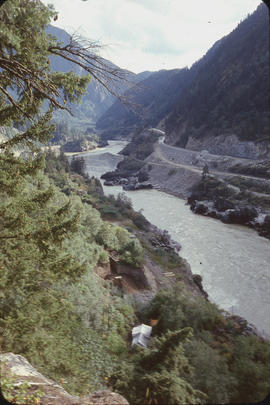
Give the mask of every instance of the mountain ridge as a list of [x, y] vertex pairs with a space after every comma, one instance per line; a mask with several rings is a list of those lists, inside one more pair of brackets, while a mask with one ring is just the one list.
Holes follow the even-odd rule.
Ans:
[[[72, 125], [70, 126], [79, 125], [80, 120], [85, 122], [86, 126], [94, 126], [97, 120], [113, 103], [116, 99], [116, 97], [103, 87], [95, 78], [91, 78], [90, 82], [87, 86], [86, 92], [79, 105], [72, 104], [68, 105], [76, 118], [71, 117], [67, 112], [59, 111], [55, 114], [54, 119], [57, 122], [67, 121]], [[55, 55], [50, 56], [51, 67], [53, 71], [57, 71], [68, 72], [72, 71], [76, 74], [80, 76], [88, 74], [80, 66], [73, 64], [73, 63]], [[116, 92], [120, 95], [129, 87], [138, 81], [142, 80], [153, 73], [148, 71], [137, 74], [123, 69], [126, 76], [126, 80], [118, 82]], [[47, 28], [47, 33], [55, 37], [64, 44], [68, 44], [70, 40], [71, 35], [64, 30], [54, 26], [50, 25]], [[104, 64], [110, 66], [120, 69], [120, 68], [111, 62], [103, 58]]]
[[[268, 95], [269, 81], [269, 51], [268, 28], [269, 20], [267, 7], [262, 3], [254, 13], [250, 15], [243, 21], [229, 34], [218, 40], [201, 59], [194, 63], [190, 69], [186, 68], [155, 72], [141, 83], [143, 85], [139, 93], [130, 88], [125, 94], [136, 104], [141, 104], [140, 115], [127, 110], [116, 101], [97, 121], [97, 128], [105, 139], [131, 137], [145, 128], [154, 126], [166, 130], [166, 143], [194, 150], [206, 149], [212, 153], [254, 158], [269, 156], [269, 99]], [[174, 76], [171, 72], [178, 72]]]

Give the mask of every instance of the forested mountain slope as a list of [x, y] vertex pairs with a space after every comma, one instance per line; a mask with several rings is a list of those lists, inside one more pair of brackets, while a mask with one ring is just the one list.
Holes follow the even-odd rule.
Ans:
[[136, 105], [137, 114], [127, 109], [117, 101], [97, 120], [97, 128], [101, 130], [105, 138], [121, 137], [134, 134], [143, 128], [156, 125], [165, 121], [166, 141], [171, 144], [196, 150], [207, 149], [211, 152], [221, 154], [229, 154], [247, 157], [267, 156], [267, 142], [269, 136], [269, 20], [267, 7], [262, 3], [254, 13], [241, 22], [234, 31], [214, 44], [204, 57], [194, 64], [190, 69], [186, 69], [156, 72], [141, 83], [142, 87], [129, 89], [126, 93]]
[[216, 43], [202, 59], [193, 65], [190, 72], [194, 77], [192, 83], [182, 95], [174, 110], [166, 121], [167, 141], [172, 144], [195, 149], [205, 148], [215, 153], [230, 152], [237, 155], [256, 154], [256, 150], [245, 150], [243, 144], [233, 148], [232, 142], [251, 141], [257, 143], [269, 138], [269, 19], [267, 7], [262, 3], [254, 13], [241, 22], [233, 32]]
[[[86, 395], [95, 390], [112, 389], [125, 395], [130, 404], [180, 405], [184, 404], [257, 402], [269, 393], [270, 369], [270, 342], [261, 338], [253, 327], [243, 319], [225, 312], [209, 301], [203, 291], [201, 276], [192, 274], [187, 262], [179, 256], [167, 233], [159, 230], [148, 222], [141, 213], [135, 212], [126, 196], [120, 194], [117, 198], [104, 196], [100, 181], [83, 173], [83, 157], [69, 163], [64, 154], [56, 155], [50, 150], [44, 155], [38, 146], [48, 142], [55, 127], [51, 123], [52, 111], [66, 108], [69, 103], [78, 101], [88, 82], [84, 77], [52, 71], [50, 67], [49, 55], [57, 48], [64, 59], [67, 55], [59, 43], [46, 34], [45, 28], [56, 16], [55, 10], [39, 1], [27, 0], [12, 0], [0, 7], [0, 91], [0, 126], [9, 126], [0, 143], [0, 353], [11, 352], [24, 356], [41, 372], [56, 382], [64, 385], [71, 394]], [[36, 383], [22, 384], [11, 375], [3, 376], [1, 372], [1, 388], [13, 404], [46, 404], [45, 393], [37, 389]], [[156, 322], [147, 348], [131, 348], [130, 332], [134, 324], [147, 323]], [[12, 129], [17, 121], [25, 128], [23, 133]], [[55, 400], [54, 392], [50, 391], [50, 403]], [[17, 94], [16, 103], [12, 97], [11, 88]], [[35, 389], [34, 396], [30, 395], [31, 388]], [[67, 53], [71, 57], [74, 47]], [[21, 362], [17, 368], [22, 373]], [[95, 55], [89, 61], [90, 67]]]
[[97, 122], [96, 128], [102, 132], [102, 138], [111, 139], [115, 137], [125, 137], [147, 126], [155, 126], [165, 116], [171, 111], [183, 89], [187, 86], [189, 77], [188, 69], [175, 69], [173, 70], [162, 70], [154, 73], [150, 76], [140, 82], [139, 85], [128, 90], [125, 94], [132, 105], [128, 107], [124, 105], [118, 100], [103, 114]]

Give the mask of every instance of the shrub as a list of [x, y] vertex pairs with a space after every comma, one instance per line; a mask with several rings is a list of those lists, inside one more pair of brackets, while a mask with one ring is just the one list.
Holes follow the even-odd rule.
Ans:
[[165, 290], [158, 292], [150, 304], [145, 314], [148, 318], [159, 319], [159, 322], [157, 326], [157, 333], [164, 333], [168, 330], [174, 330], [185, 327], [192, 327], [195, 335], [202, 330], [215, 330], [220, 323], [222, 318], [222, 316], [216, 305], [209, 302], [202, 297], [191, 297], [187, 292], [181, 282], [179, 282], [169, 291]]
[[133, 217], [132, 220], [133, 222], [137, 227], [138, 228], [145, 231], [149, 230], [150, 224], [148, 220], [141, 214], [140, 213], [136, 213]]
[[168, 171], [168, 176], [172, 176], [173, 175], [177, 172], [176, 168], [173, 168]]
[[270, 371], [269, 367], [270, 359], [270, 342], [260, 340], [255, 336], [243, 337], [245, 336], [240, 336], [235, 339], [233, 350], [233, 354], [230, 365], [231, 370], [234, 376], [237, 380], [237, 390], [232, 399], [235, 402], [247, 402], [249, 403], [262, 401], [269, 393]]
[[231, 374], [225, 357], [221, 356], [219, 353], [206, 343], [200, 339], [193, 338], [190, 342], [184, 345], [186, 355], [189, 360], [190, 364], [194, 368], [193, 375], [187, 379], [195, 389], [205, 392], [208, 396], [208, 403], [219, 404], [229, 403], [237, 384], [237, 381], [232, 374]]

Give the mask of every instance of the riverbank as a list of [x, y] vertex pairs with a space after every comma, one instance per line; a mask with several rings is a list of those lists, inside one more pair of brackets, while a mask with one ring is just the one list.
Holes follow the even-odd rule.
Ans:
[[[270, 198], [269, 161], [258, 161], [258, 168], [255, 161], [227, 156], [219, 156], [210, 154], [206, 151], [196, 152], [170, 146], [164, 144], [162, 138], [157, 142], [150, 130], [141, 133], [140, 143], [136, 138], [124, 150], [126, 156], [117, 166], [114, 171], [110, 171], [102, 175], [108, 186], [122, 185], [123, 190], [138, 190], [148, 188], [153, 188], [187, 200], [194, 213], [212, 217], [227, 223], [243, 225], [255, 229], [260, 235], [270, 239]], [[147, 153], [142, 154], [141, 147], [143, 140], [147, 141]], [[210, 170], [211, 175], [202, 176], [202, 167], [207, 167], [207, 174]], [[210, 188], [207, 186], [212, 183]]]
[[191, 191], [192, 191], [187, 201], [191, 209], [194, 213], [214, 218], [220, 220], [224, 223], [231, 224], [238, 224], [250, 227], [256, 230], [260, 236], [270, 239], [270, 212], [269, 208], [270, 202], [270, 195], [257, 193], [255, 194], [247, 191], [241, 192], [237, 187], [231, 186], [228, 182], [222, 181], [213, 176], [206, 175], [201, 177], [200, 181], [194, 184]]
[[[82, 155], [90, 153], [102, 151], [104, 150], [106, 146], [98, 147], [99, 146], [95, 147], [95, 148], [87, 150], [75, 152], [68, 152], [64, 151], [65, 155], [67, 156], [71, 156]], [[50, 150], [54, 152], [57, 155], [59, 155], [61, 150], [61, 146], [63, 145], [54, 145], [50, 146], [42, 147], [41, 150], [46, 151]]]
[[[158, 190], [151, 190], [129, 191], [125, 192], [126, 196], [131, 199], [135, 211], [142, 211], [147, 220], [161, 229], [166, 229], [175, 241], [180, 243], [182, 247], [180, 255], [188, 261], [194, 274], [200, 274], [203, 279], [203, 286], [209, 296], [210, 300], [216, 303], [222, 308], [234, 314], [238, 314], [256, 326], [261, 333], [266, 336], [270, 333], [270, 324], [268, 320], [270, 305], [267, 300], [270, 283], [268, 272], [270, 258], [269, 241], [259, 236], [254, 230], [239, 225], [225, 224], [212, 218], [194, 214], [186, 204], [186, 200], [180, 198], [180, 192], [163, 187], [166, 193], [159, 191], [162, 187]], [[94, 175], [99, 178], [106, 171], [114, 170], [121, 156], [117, 154], [123, 147], [123, 142], [114, 141], [101, 152], [85, 154], [86, 167], [90, 176]], [[105, 195], [117, 195], [123, 191], [121, 186], [108, 187], [104, 186]]]

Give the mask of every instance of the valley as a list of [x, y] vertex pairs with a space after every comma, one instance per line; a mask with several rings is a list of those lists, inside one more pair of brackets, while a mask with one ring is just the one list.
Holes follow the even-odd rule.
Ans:
[[[111, 33], [118, 32], [121, 52], [131, 48], [131, 64], [124, 70], [101, 55], [103, 44], [57, 27], [66, 11], [63, 4], [57, 9], [38, 0], [11, 0], [0, 3], [0, 288], [0, 343], [1, 377], [0, 398], [19, 405], [86, 404], [161, 405], [251, 403], [263, 400], [269, 393], [270, 371], [270, 272], [270, 129], [269, 89], [269, 14], [265, 5], [261, 4], [237, 24], [239, 17], [222, 38], [213, 35], [210, 48], [189, 66], [182, 62], [171, 65], [168, 71], [156, 61], [188, 55], [206, 32], [216, 28], [215, 20], [206, 20], [198, 35], [194, 9], [190, 10], [190, 23], [185, 29], [172, 14], [170, 20], [175, 22], [177, 36], [169, 41], [160, 23], [169, 10], [185, 11], [184, 2], [151, 2], [151, 9], [164, 4], [160, 19], [149, 19], [148, 1], [122, 1], [132, 11], [125, 22], [122, 18], [124, 7], [108, 9], [87, 1], [69, 5], [76, 20], [94, 30], [100, 25]], [[153, 72], [146, 63], [152, 51], [156, 58]], [[194, 38], [194, 44], [188, 44], [188, 54], [183, 47], [187, 37]], [[146, 71], [135, 68], [139, 61]], [[147, 336], [137, 336], [145, 330], [149, 332]], [[209, 2], [213, 11], [217, 3]]]
[[[191, 266], [193, 274], [197, 273], [201, 275], [203, 280], [203, 286], [210, 298], [222, 308], [230, 312], [242, 316], [254, 325], [266, 336], [270, 333], [270, 327], [267, 314], [270, 310], [270, 302], [268, 303], [267, 292], [270, 287], [270, 279], [267, 271], [270, 260], [269, 251], [269, 241], [257, 235], [254, 231], [239, 225], [224, 224], [215, 219], [194, 215], [181, 197], [181, 191], [176, 198], [177, 192], [166, 189], [166, 193], [156, 190], [125, 191], [126, 196], [131, 199], [134, 209], [142, 212], [149, 221], [160, 228], [168, 230], [173, 239], [181, 244], [180, 255], [186, 259]], [[118, 141], [109, 141], [110, 145], [102, 150], [84, 154], [88, 175], [99, 177], [103, 174], [103, 161], [108, 171], [115, 168], [122, 156], [115, 154], [124, 147], [124, 142]], [[112, 194], [116, 196], [123, 191], [121, 186], [103, 186], [106, 195]], [[177, 149], [166, 145], [158, 144], [157, 149], [161, 146], [162, 150], [173, 152]], [[164, 163], [155, 163], [158, 167], [168, 173], [168, 165]], [[194, 173], [200, 177], [202, 171], [194, 166]], [[190, 157], [190, 153], [186, 150], [182, 155]], [[158, 178], [163, 179], [160, 171]], [[257, 269], [255, 274], [253, 268]]]

